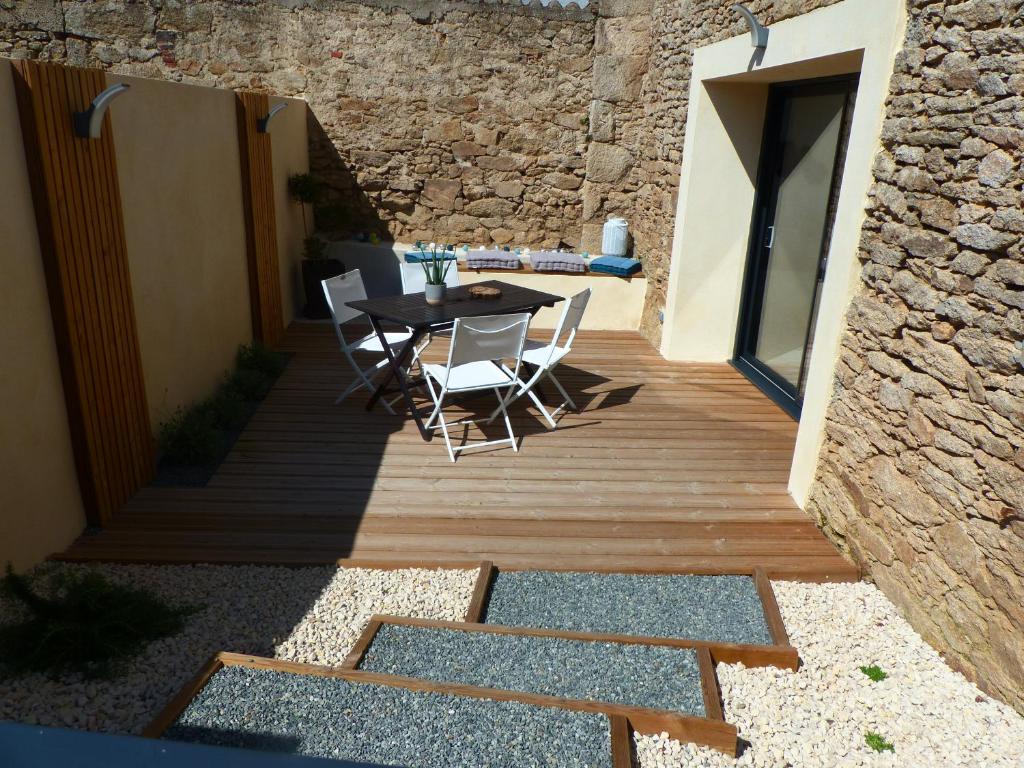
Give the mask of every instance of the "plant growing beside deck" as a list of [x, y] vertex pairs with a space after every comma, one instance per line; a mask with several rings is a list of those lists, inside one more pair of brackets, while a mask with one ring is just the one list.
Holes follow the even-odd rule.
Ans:
[[185, 408], [179, 408], [161, 425], [158, 437], [162, 466], [193, 468], [199, 470], [198, 475], [208, 477], [229, 448], [235, 434], [239, 432], [283, 371], [288, 359], [284, 355], [256, 342], [240, 346], [236, 355], [235, 370], [226, 377], [211, 397]]
[[0, 626], [0, 663], [12, 673], [39, 672], [55, 675], [71, 672], [80, 674], [87, 678], [108, 677], [115, 673], [119, 662], [137, 654], [150, 642], [177, 634], [184, 628], [185, 620], [199, 609], [192, 607], [174, 607], [167, 605], [149, 591], [112, 583], [97, 573], [70, 574], [60, 573], [49, 578], [18, 576], [9, 565], [2, 585], [4, 593], [24, 610], [20, 622]]

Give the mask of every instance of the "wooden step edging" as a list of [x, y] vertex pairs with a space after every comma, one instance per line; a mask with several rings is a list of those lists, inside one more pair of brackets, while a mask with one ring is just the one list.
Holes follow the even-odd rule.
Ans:
[[[554, 697], [533, 697], [537, 701], [525, 701], [521, 698], [496, 689], [477, 688], [470, 686], [442, 686], [419, 680], [387, 676], [374, 676], [342, 669], [226, 652], [220, 652], [206, 662], [195, 676], [187, 682], [156, 717], [142, 732], [143, 737], [159, 739], [176, 721], [216, 673], [227, 667], [240, 667], [295, 674], [334, 678], [356, 683], [382, 685], [423, 692], [431, 692], [502, 701], [517, 701], [538, 706], [566, 709], [574, 709], [560, 704], [561, 700]], [[612, 768], [633, 768], [635, 763], [632, 730], [635, 726], [631, 719], [620, 713], [609, 714], [596, 709], [575, 710], [606, 714], [609, 724]], [[731, 729], [736, 742], [735, 729]]]
[[[751, 570], [724, 575], [743, 575], [752, 578], [760, 600], [762, 612], [773, 643], [768, 645], [714, 642], [681, 638], [669, 638], [626, 635], [610, 633], [575, 632], [541, 628], [509, 627], [482, 623], [491, 586], [499, 570], [492, 562], [483, 560], [465, 621], [474, 625], [474, 630], [549, 637], [670, 646], [684, 648], [708, 648], [715, 663], [742, 663], [748, 667], [772, 666], [795, 671], [799, 668], [799, 656], [796, 648], [791, 645], [771, 583], [764, 569], [758, 566]], [[553, 568], [544, 570], [570, 572], [621, 573], [643, 575], [699, 575], [690, 570], [652, 569], [564, 569]], [[451, 628], [462, 628], [458, 623], [444, 622], [429, 622], [420, 626], [447, 626]], [[422, 620], [409, 620], [390, 617], [373, 617], [377, 619], [386, 618], [388, 623], [410, 623]], [[530, 569], [504, 568], [508, 571], [536, 570]]]
[[[501, 697], [526, 703], [589, 712], [602, 712], [610, 716], [620, 715], [626, 718], [634, 730], [647, 734], [667, 733], [678, 740], [709, 746], [732, 756], [736, 756], [737, 734], [735, 727], [725, 722], [718, 681], [715, 670], [717, 648], [713, 649], [712, 644], [685, 640], [571, 632], [482, 624], [375, 615], [371, 619], [339, 669], [370, 682], [381, 682], [388, 679], [402, 681], [410, 687], [429, 686], [425, 689], [461, 694], [471, 689], [487, 699]], [[483, 633], [562, 639], [590, 642], [607, 642], [692, 649], [696, 652], [700, 674], [705, 717], [685, 715], [671, 711], [642, 707], [453, 683], [443, 683], [396, 675], [362, 671], [359, 666], [380, 628], [386, 624]], [[732, 659], [737, 650], [723, 645], [721, 651], [727, 659]]]

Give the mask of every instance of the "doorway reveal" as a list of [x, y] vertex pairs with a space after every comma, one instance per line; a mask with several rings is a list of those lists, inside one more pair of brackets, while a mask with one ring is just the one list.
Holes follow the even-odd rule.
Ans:
[[834, 221], [858, 83], [856, 74], [842, 77], [774, 84], [770, 87], [735, 352], [733, 365], [796, 419], [800, 417], [816, 318]]

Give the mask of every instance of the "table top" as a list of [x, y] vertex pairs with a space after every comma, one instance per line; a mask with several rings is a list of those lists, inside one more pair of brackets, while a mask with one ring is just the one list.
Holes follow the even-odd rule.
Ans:
[[422, 292], [418, 293], [351, 301], [347, 305], [377, 319], [395, 323], [412, 328], [420, 328], [449, 323], [458, 318], [512, 313], [531, 310], [543, 306], [553, 306], [564, 297], [495, 280], [471, 284], [499, 288], [503, 295], [492, 299], [474, 298], [468, 292], [471, 285], [447, 288], [445, 303], [437, 306], [428, 305]]

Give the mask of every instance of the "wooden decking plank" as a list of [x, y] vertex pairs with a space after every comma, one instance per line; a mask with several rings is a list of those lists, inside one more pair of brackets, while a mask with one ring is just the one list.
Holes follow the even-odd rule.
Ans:
[[[849, 579], [857, 574], [795, 505], [786, 488], [797, 425], [729, 365], [669, 363], [635, 333], [583, 332], [560, 377], [585, 410], [563, 415], [559, 430], [549, 432], [525, 403], [515, 405], [512, 417], [523, 448], [470, 453], [451, 464], [439, 439], [426, 444], [407, 419], [364, 410], [365, 393], [335, 407], [334, 397], [350, 378], [328, 325], [297, 323], [290, 328], [280, 347], [295, 356], [208, 485], [200, 488], [147, 487], [134, 496], [106, 531], [80, 539], [64, 554], [67, 558], [178, 562], [330, 563], [340, 557], [420, 561], [489, 560], [499, 567], [632, 568], [690, 568], [705, 572], [747, 572], [761, 564], [772, 578]], [[443, 356], [443, 344], [428, 353]]]

